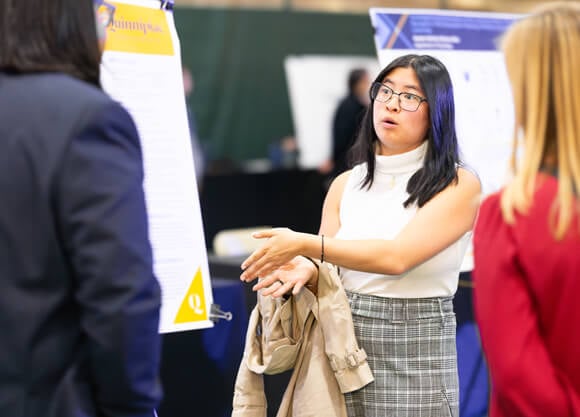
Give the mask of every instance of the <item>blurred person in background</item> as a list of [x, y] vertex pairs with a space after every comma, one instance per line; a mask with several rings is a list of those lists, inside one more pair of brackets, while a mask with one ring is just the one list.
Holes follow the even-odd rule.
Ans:
[[154, 275], [143, 187], [143, 168], [140, 142], [136, 128], [128, 113], [100, 89], [100, 62], [106, 29], [113, 19], [114, 7], [102, 1], [84, 0], [2, 0], [0, 4], [0, 202], [0, 402], [0, 416], [55, 417], [152, 417], [161, 397], [159, 378], [160, 346], [159, 326], [160, 288]]
[[332, 124], [332, 158], [325, 163], [319, 170], [324, 174], [329, 174], [332, 179], [349, 168], [347, 158], [348, 151], [353, 145], [357, 135], [363, 115], [369, 104], [369, 99], [368, 94], [370, 83], [370, 77], [368, 71], [362, 68], [355, 68], [350, 71], [348, 75], [348, 92], [346, 96], [342, 98], [334, 112]]
[[505, 35], [502, 46], [515, 104], [515, 132], [513, 161], [514, 179], [503, 190], [488, 197], [482, 204], [474, 235], [474, 296], [476, 318], [480, 329], [482, 343], [489, 365], [492, 382], [490, 417], [541, 417], [580, 416], [580, 333], [578, 329], [580, 321], [580, 223], [579, 219], [580, 157], [580, 2], [551, 3], [515, 23]]
[[338, 266], [342, 283], [349, 299], [356, 336], [376, 380], [361, 389], [345, 395], [348, 417], [385, 416], [411, 416], [415, 417], [458, 416], [459, 393], [456, 344], [456, 322], [452, 300], [457, 289], [460, 268], [471, 234], [480, 199], [481, 186], [477, 176], [460, 164], [454, 118], [453, 88], [447, 69], [439, 60], [427, 55], [405, 55], [395, 59], [379, 73], [370, 88], [371, 105], [365, 113], [354, 148], [357, 164], [334, 180], [325, 199], [319, 236], [279, 228], [253, 234], [257, 238], [267, 238], [264, 244], [244, 261], [242, 280], [249, 281], [260, 278], [254, 289], [278, 297], [291, 291], [296, 294], [306, 285], [315, 286], [318, 278], [317, 270], [310, 261], [297, 255], [319, 259]]
[[198, 191], [200, 191], [202, 187], [206, 164], [203, 150], [198, 136], [197, 121], [193, 109], [190, 102], [190, 98], [194, 90], [195, 82], [192, 74], [188, 67], [182, 66], [182, 73], [185, 98], [189, 129], [195, 173], [198, 187]]
[[272, 142], [268, 147], [268, 154], [272, 169], [294, 169], [298, 167], [298, 163], [299, 151], [296, 139], [293, 135], [287, 135], [278, 140]]

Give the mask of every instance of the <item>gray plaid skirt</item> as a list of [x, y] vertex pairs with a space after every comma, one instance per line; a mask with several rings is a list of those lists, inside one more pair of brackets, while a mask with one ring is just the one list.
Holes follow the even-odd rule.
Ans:
[[353, 321], [358, 343], [367, 353], [369, 365], [375, 377], [375, 381], [359, 390], [345, 395], [348, 417], [458, 417], [459, 388], [458, 383], [456, 344], [456, 321], [451, 298], [395, 299], [364, 295], [347, 292], [352, 311]]

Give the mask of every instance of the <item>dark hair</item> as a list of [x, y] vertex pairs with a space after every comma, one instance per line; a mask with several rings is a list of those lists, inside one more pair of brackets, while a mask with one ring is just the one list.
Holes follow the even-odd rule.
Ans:
[[360, 81], [362, 79], [368, 74], [367, 70], [362, 68], [354, 68], [356, 69], [352, 69], [349, 73], [348, 80], [348, 90], [350, 94], [353, 94], [356, 86]]
[[[452, 83], [448, 72], [444, 65], [434, 57], [426, 55], [414, 55], [410, 54], [396, 58], [376, 76], [375, 82], [382, 82], [386, 76], [396, 68], [412, 68], [415, 72], [429, 106], [430, 127], [427, 134], [428, 147], [423, 166], [410, 179], [407, 185], [407, 192], [411, 195], [404, 203], [405, 208], [416, 201], [420, 208], [435, 195], [447, 187], [450, 183], [458, 180], [456, 167], [460, 162], [457, 137], [455, 127], [455, 115]], [[362, 119], [359, 133], [351, 151], [351, 163], [367, 162], [367, 173], [360, 187], [371, 187], [374, 177], [377, 137], [373, 122], [373, 109], [374, 101], [371, 96], [371, 104], [367, 109]]]
[[101, 53], [99, 49], [95, 23], [95, 14], [93, 0], [1, 0], [0, 5], [0, 71], [13, 73], [62, 72], [100, 87], [100, 63]]

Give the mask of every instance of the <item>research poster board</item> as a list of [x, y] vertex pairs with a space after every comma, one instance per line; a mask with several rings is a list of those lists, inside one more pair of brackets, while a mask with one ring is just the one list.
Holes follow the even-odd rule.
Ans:
[[463, 160], [480, 175], [484, 194], [496, 191], [504, 184], [507, 177], [512, 144], [514, 115], [512, 97], [502, 53], [498, 49], [502, 34], [521, 15], [497, 13], [439, 10], [371, 8], [370, 16], [375, 35], [374, 40], [381, 68], [385, 66], [396, 57], [410, 53], [433, 55], [442, 61], [448, 69], [453, 82], [456, 114], [456, 126], [460, 150]]
[[189, 132], [181, 69], [180, 47], [172, 12], [162, 7], [165, 3], [158, 0], [116, 0], [108, 2], [116, 7], [113, 24], [107, 29], [107, 39], [101, 67], [101, 79], [104, 90], [127, 109], [135, 121], [141, 140], [145, 172], [144, 187], [149, 220], [150, 237], [153, 250], [155, 272], [162, 288], [162, 305], [159, 331], [163, 333], [211, 327], [210, 310], [213, 301], [200, 207]]
[[[502, 53], [498, 50], [502, 34], [521, 15], [496, 13], [439, 10], [371, 8], [369, 12], [375, 35], [374, 39], [380, 66], [384, 67], [396, 57], [410, 53], [431, 55], [441, 60], [449, 71], [454, 90], [456, 125], [461, 159], [480, 176], [484, 196], [498, 190], [509, 178], [509, 160], [512, 148], [514, 115], [512, 95]], [[473, 270], [473, 251], [470, 244], [461, 267], [462, 272]]]
[[304, 55], [298, 56], [289, 56], [285, 59], [284, 64], [296, 139], [299, 150], [299, 166], [304, 169], [316, 169], [332, 156], [332, 124], [334, 113], [341, 99], [347, 95], [348, 91], [347, 81], [350, 70], [357, 68], [364, 68], [368, 70], [370, 75], [373, 79], [379, 68], [378, 58], [369, 56]]

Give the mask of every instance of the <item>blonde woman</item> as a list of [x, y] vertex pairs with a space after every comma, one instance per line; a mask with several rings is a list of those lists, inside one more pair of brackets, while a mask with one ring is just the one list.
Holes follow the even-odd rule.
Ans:
[[[580, 318], [580, 235], [578, 192], [580, 188], [580, 2], [551, 3], [514, 24], [505, 36], [503, 46], [515, 103], [514, 179], [502, 192], [492, 195], [482, 204], [475, 231], [475, 308], [483, 345], [490, 368], [493, 388], [490, 417], [580, 416], [580, 333], [578, 329]], [[516, 162], [516, 149], [524, 150]]]

